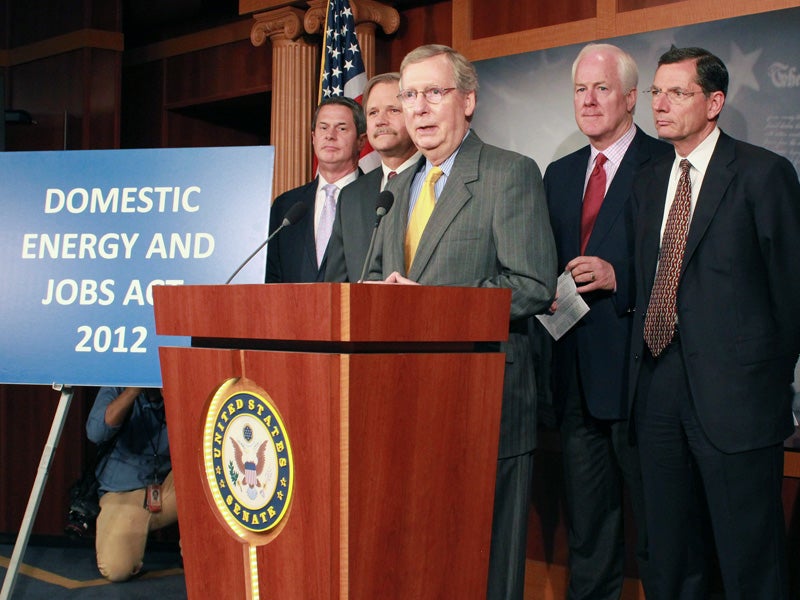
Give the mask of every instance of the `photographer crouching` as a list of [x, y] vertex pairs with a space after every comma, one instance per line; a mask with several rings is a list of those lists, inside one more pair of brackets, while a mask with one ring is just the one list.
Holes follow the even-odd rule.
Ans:
[[103, 387], [99, 391], [89, 415], [86, 426], [87, 436], [94, 444], [111, 443], [111, 448], [97, 468], [100, 512], [96, 524], [96, 552], [98, 569], [103, 576], [113, 582], [126, 581], [141, 571], [149, 532], [171, 525], [177, 521], [177, 513], [163, 400], [160, 389]]

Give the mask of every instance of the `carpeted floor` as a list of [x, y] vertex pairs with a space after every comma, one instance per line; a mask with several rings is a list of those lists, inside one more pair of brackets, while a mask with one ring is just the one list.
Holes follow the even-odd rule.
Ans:
[[[176, 544], [162, 542], [149, 544], [145, 557], [144, 573], [128, 583], [110, 584], [100, 576], [97, 570], [92, 540], [71, 540], [67, 538], [54, 538], [38, 539], [32, 538], [23, 556], [11, 600], [183, 600], [187, 598], [183, 570], [180, 563], [180, 554]], [[0, 539], [0, 580], [4, 580], [13, 550], [14, 539]]]

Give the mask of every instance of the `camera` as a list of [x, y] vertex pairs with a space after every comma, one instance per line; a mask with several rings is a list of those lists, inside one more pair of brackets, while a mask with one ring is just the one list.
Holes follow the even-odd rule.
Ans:
[[67, 521], [64, 530], [65, 535], [73, 539], [86, 538], [94, 537], [95, 533], [95, 523], [99, 510], [96, 489], [86, 490], [81, 490], [78, 486], [71, 491], [72, 500], [69, 506]]

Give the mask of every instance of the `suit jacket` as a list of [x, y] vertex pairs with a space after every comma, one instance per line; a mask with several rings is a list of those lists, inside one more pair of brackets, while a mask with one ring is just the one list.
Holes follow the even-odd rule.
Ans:
[[[631, 328], [635, 298], [633, 276], [634, 214], [630, 199], [634, 174], [656, 157], [672, 152], [672, 146], [648, 136], [638, 128], [606, 193], [584, 254], [598, 257], [613, 265], [617, 284], [616, 292], [599, 291], [582, 295], [591, 309], [576, 326], [553, 345], [553, 390], [556, 413], [561, 415], [570, 384], [575, 377], [576, 361], [579, 370], [578, 374], [590, 414], [599, 419], [626, 419], [628, 412], [628, 364]], [[544, 179], [550, 217], [557, 248], [559, 273], [563, 271], [569, 261], [580, 255], [580, 231], [585, 175], [590, 156], [589, 145], [552, 163], [547, 169]]]
[[[311, 182], [288, 191], [277, 197], [272, 205], [270, 219], [270, 234], [278, 228], [289, 209], [298, 202], [303, 202], [308, 206], [304, 216], [294, 224], [282, 230], [270, 244], [267, 253], [267, 267], [265, 281], [269, 283], [297, 283], [320, 282], [324, 280], [327, 260], [327, 248], [321, 264], [317, 267], [314, 222], [314, 211], [318, 178], [314, 178]], [[359, 167], [357, 175], [363, 174]]]
[[361, 277], [376, 219], [376, 201], [379, 194], [384, 171], [379, 167], [360, 177], [342, 189], [339, 196], [333, 228], [326, 255], [325, 281], [334, 282], [357, 282]]
[[[677, 307], [680, 344], [690, 388], [700, 422], [712, 443], [724, 452], [739, 452], [781, 443], [793, 430], [790, 408], [794, 365], [800, 352], [800, 183], [791, 162], [771, 152], [733, 139], [721, 133], [703, 181], [689, 229], [677, 294]], [[632, 339], [631, 390], [635, 392], [641, 359], [646, 349], [643, 339], [644, 318], [655, 275], [660, 242], [660, 232], [670, 171], [675, 155], [664, 157], [642, 171], [635, 184], [634, 198], [639, 210], [635, 244], [637, 300]]]
[[270, 234], [278, 228], [288, 210], [297, 202], [305, 202], [308, 208], [304, 216], [294, 224], [284, 229], [271, 241], [267, 251], [266, 283], [302, 283], [323, 281], [325, 260], [319, 269], [317, 265], [314, 226], [314, 207], [318, 181], [316, 177], [311, 182], [283, 193], [275, 199], [271, 207], [270, 224]]
[[[424, 285], [442, 285], [509, 288], [512, 292], [511, 320], [509, 342], [505, 344], [506, 364], [499, 456], [504, 458], [532, 451], [536, 440], [536, 397], [533, 367], [524, 318], [547, 309], [554, 295], [556, 275], [555, 251], [539, 169], [533, 160], [483, 143], [473, 131], [462, 144], [447, 180], [421, 238], [411, 269], [406, 274], [404, 260], [404, 241], [408, 218], [409, 191], [416, 169], [406, 169], [386, 185], [395, 195], [395, 205], [380, 224], [369, 278], [378, 279], [397, 271]], [[404, 315], [403, 318], [426, 318], [426, 315]], [[464, 315], [465, 318], [480, 318], [480, 315]]]

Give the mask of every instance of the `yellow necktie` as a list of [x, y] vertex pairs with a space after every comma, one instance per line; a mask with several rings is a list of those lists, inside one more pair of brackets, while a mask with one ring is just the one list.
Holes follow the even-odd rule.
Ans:
[[433, 167], [426, 176], [422, 189], [417, 199], [408, 223], [405, 242], [405, 254], [406, 272], [409, 271], [423, 232], [433, 210], [435, 205], [435, 184], [444, 172], [438, 167]]

